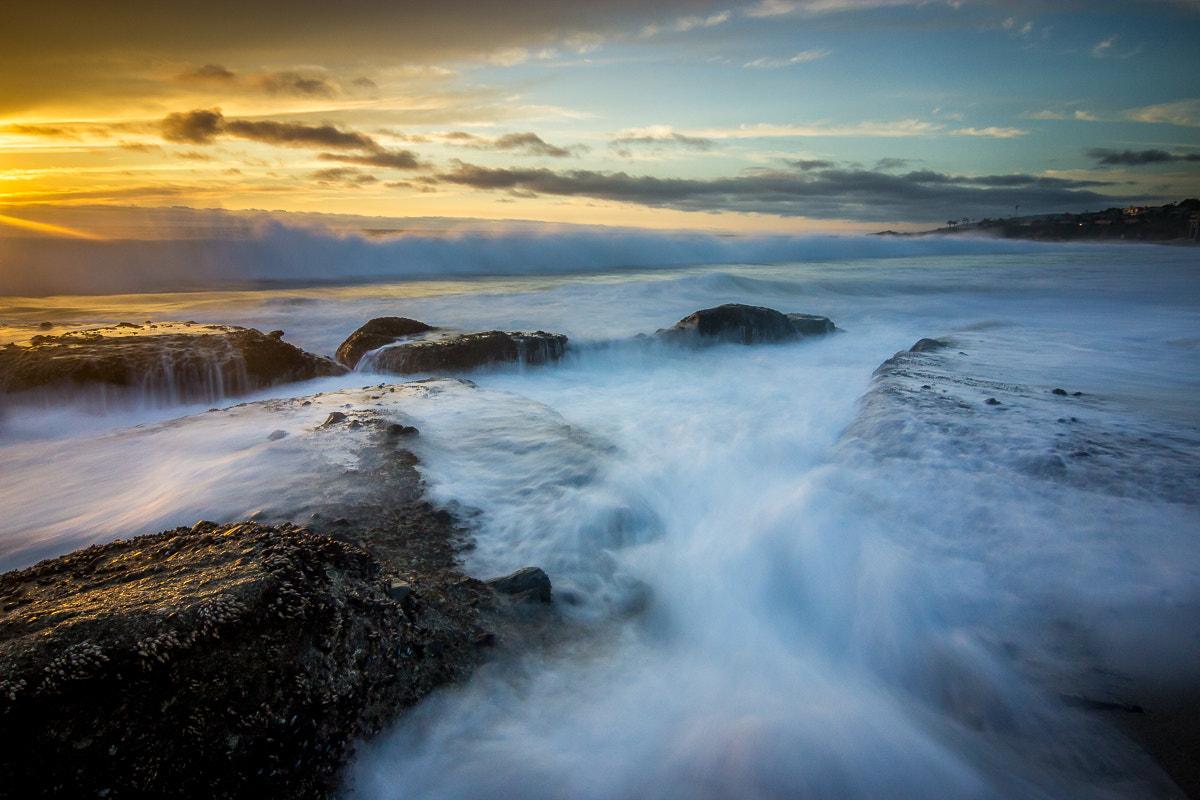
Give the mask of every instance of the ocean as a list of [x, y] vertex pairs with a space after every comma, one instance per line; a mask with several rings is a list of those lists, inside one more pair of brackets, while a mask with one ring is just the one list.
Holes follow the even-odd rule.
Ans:
[[[594, 258], [579, 239], [439, 242], [436, 265], [421, 269], [418, 247], [307, 233], [250, 284], [227, 282], [228, 258], [192, 291], [143, 279], [144, 270], [82, 284], [115, 294], [0, 297], [0, 341], [28, 339], [45, 320], [65, 329], [131, 321], [191, 320], [285, 330], [285, 341], [326, 355], [368, 318], [392, 314], [465, 330], [543, 330], [567, 334], [571, 348], [559, 364], [482, 369], [425, 397], [398, 394], [378, 401], [421, 431], [414, 446], [433, 498], [467, 510], [475, 547], [463, 554], [466, 573], [485, 579], [535, 564], [550, 574], [562, 625], [519, 657], [485, 664], [467, 684], [438, 692], [358, 751], [343, 790], [351, 798], [1134, 798], [1183, 796], [1147, 755], [1121, 733], [1122, 716], [1153, 713], [1154, 703], [1200, 686], [1200, 268], [1195, 248], [931, 240], [793, 239], [750, 248], [713, 241], [657, 246], [623, 242]], [[207, 520], [232, 521], [271, 511], [283, 495], [301, 506], [310, 465], [265, 435], [282, 423], [250, 413], [206, 414], [209, 408], [396, 382], [394, 376], [358, 373], [185, 406], [164, 397], [65, 397], [0, 413], [0, 569], [13, 569], [90, 544]], [[788, 344], [681, 348], [643, 337], [695, 311], [731, 301], [831, 317], [840, 332]], [[949, 346], [877, 367], [926, 336]]]

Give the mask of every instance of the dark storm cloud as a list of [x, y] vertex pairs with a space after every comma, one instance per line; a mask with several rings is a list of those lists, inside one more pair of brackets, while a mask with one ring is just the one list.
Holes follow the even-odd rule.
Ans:
[[946, 216], [1005, 216], [1017, 204], [1028, 210], [1055, 211], [1090, 205], [1110, 204], [1118, 199], [1098, 194], [1090, 189], [1110, 184], [1094, 181], [1076, 181], [1019, 174], [975, 177], [953, 176], [925, 170], [898, 176], [874, 171], [829, 169], [805, 173], [788, 170], [762, 170], [733, 177], [706, 179], [663, 178], [586, 170], [555, 171], [547, 169], [497, 169], [456, 161], [450, 171], [436, 175], [437, 181], [480, 189], [551, 196], [575, 196], [691, 211], [725, 211], [822, 218], [855, 218], [879, 221], [899, 219], [935, 219]]
[[412, 170], [421, 168], [425, 166], [412, 151], [406, 150], [377, 152], [365, 155], [341, 154], [322, 152], [317, 157], [323, 160], [330, 160], [354, 165], [406, 170]]
[[1152, 164], [1167, 163], [1183, 161], [1200, 162], [1200, 154], [1173, 154], [1166, 151], [1154, 149], [1135, 151], [1128, 150], [1118, 151], [1102, 148], [1096, 148], [1086, 151], [1087, 157], [1097, 160], [1100, 164], [1110, 166], [1140, 166]]
[[186, 112], [169, 113], [160, 123], [161, 136], [167, 141], [200, 144], [211, 144], [219, 134], [287, 147], [382, 151], [381, 146], [369, 136], [355, 131], [342, 130], [331, 125], [312, 126], [299, 123], [283, 123], [274, 121], [226, 120], [219, 109], [199, 109]]

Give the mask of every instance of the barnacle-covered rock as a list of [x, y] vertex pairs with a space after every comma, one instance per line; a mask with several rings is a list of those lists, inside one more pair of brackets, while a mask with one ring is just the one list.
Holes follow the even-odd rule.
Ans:
[[21, 787], [24, 797], [164, 796], [301, 798], [325, 795], [333, 788], [351, 742], [375, 731], [398, 712], [441, 684], [463, 676], [475, 661], [476, 642], [484, 632], [454, 618], [455, 610], [486, 605], [489, 593], [480, 582], [461, 578], [444, 588], [409, 577], [416, 590], [397, 601], [387, 566], [358, 546], [291, 525], [201, 524], [94, 547], [0, 576], [0, 786]]

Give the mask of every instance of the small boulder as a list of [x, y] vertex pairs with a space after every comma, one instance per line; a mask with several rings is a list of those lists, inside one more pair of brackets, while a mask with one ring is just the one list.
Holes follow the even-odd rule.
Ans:
[[489, 580], [484, 583], [499, 594], [509, 596], [515, 603], [552, 603], [552, 587], [550, 579], [542, 569], [537, 567], [525, 567], [509, 575]]
[[372, 319], [355, 331], [339, 345], [335, 354], [336, 360], [350, 369], [354, 369], [364, 354], [409, 337], [434, 331], [434, 327], [413, 319], [400, 317], [381, 317]]
[[394, 374], [459, 372], [497, 363], [516, 362], [532, 365], [540, 365], [560, 358], [565, 351], [568, 338], [564, 335], [543, 332], [506, 332], [496, 330], [487, 332], [451, 335], [441, 339], [409, 342], [389, 346], [371, 354], [370, 365], [373, 370]]
[[749, 344], [792, 341], [805, 336], [826, 334], [836, 330], [836, 326], [826, 317], [807, 314], [786, 314], [770, 308], [740, 304], [726, 304], [717, 307], [700, 310], [676, 323], [673, 327], [656, 331], [656, 337], [672, 341], [710, 341]]

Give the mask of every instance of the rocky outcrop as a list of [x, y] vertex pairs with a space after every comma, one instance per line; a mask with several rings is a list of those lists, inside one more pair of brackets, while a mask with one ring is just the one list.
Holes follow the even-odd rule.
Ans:
[[27, 346], [12, 344], [0, 350], [0, 391], [11, 393], [85, 387], [117, 388], [174, 401], [210, 401], [280, 384], [345, 373], [345, 368], [330, 359], [309, 353], [282, 341], [282, 330], [266, 334], [248, 328], [190, 323], [164, 323], [140, 325], [125, 323], [112, 327], [66, 333], [56, 336], [36, 335]]
[[21, 787], [21, 797], [244, 797], [311, 798], [332, 796], [352, 748], [437, 687], [465, 678], [485, 658], [502, 657], [556, 627], [549, 580], [541, 570], [526, 569], [490, 585], [462, 573], [458, 554], [471, 544], [454, 511], [429, 503], [408, 442], [420, 440], [416, 428], [403, 424], [405, 403], [471, 384], [444, 379], [257, 402], [171, 421], [169, 431], [242, 419], [259, 425], [264, 447], [286, 447], [303, 466], [304, 487], [271, 489], [272, 505], [250, 515], [256, 521], [221, 525], [209, 522], [89, 548], [0, 576], [0, 786]]
[[506, 332], [495, 330], [481, 333], [451, 334], [442, 338], [391, 345], [369, 354], [364, 361], [373, 371], [402, 375], [406, 374], [459, 372], [499, 363], [518, 362], [529, 365], [540, 365], [558, 359], [564, 354], [567, 341], [566, 335], [543, 332]]
[[413, 319], [401, 317], [379, 317], [369, 321], [355, 331], [339, 345], [335, 354], [336, 360], [350, 369], [354, 369], [364, 354], [406, 338], [437, 330], [434, 327]]
[[30, 796], [314, 797], [331, 790], [349, 744], [440, 684], [463, 675], [472, 662], [469, 645], [423, 626], [416, 598], [398, 603], [388, 595], [379, 562], [360, 547], [289, 525], [198, 525], [89, 548], [0, 578], [0, 780]]
[[727, 342], [742, 344], [751, 344], [792, 341], [807, 336], [828, 334], [836, 330], [834, 323], [826, 317], [807, 314], [786, 314], [770, 308], [740, 304], [726, 304], [713, 308], [700, 310], [681, 320], [672, 327], [658, 330], [655, 335], [665, 340], [690, 343]]

